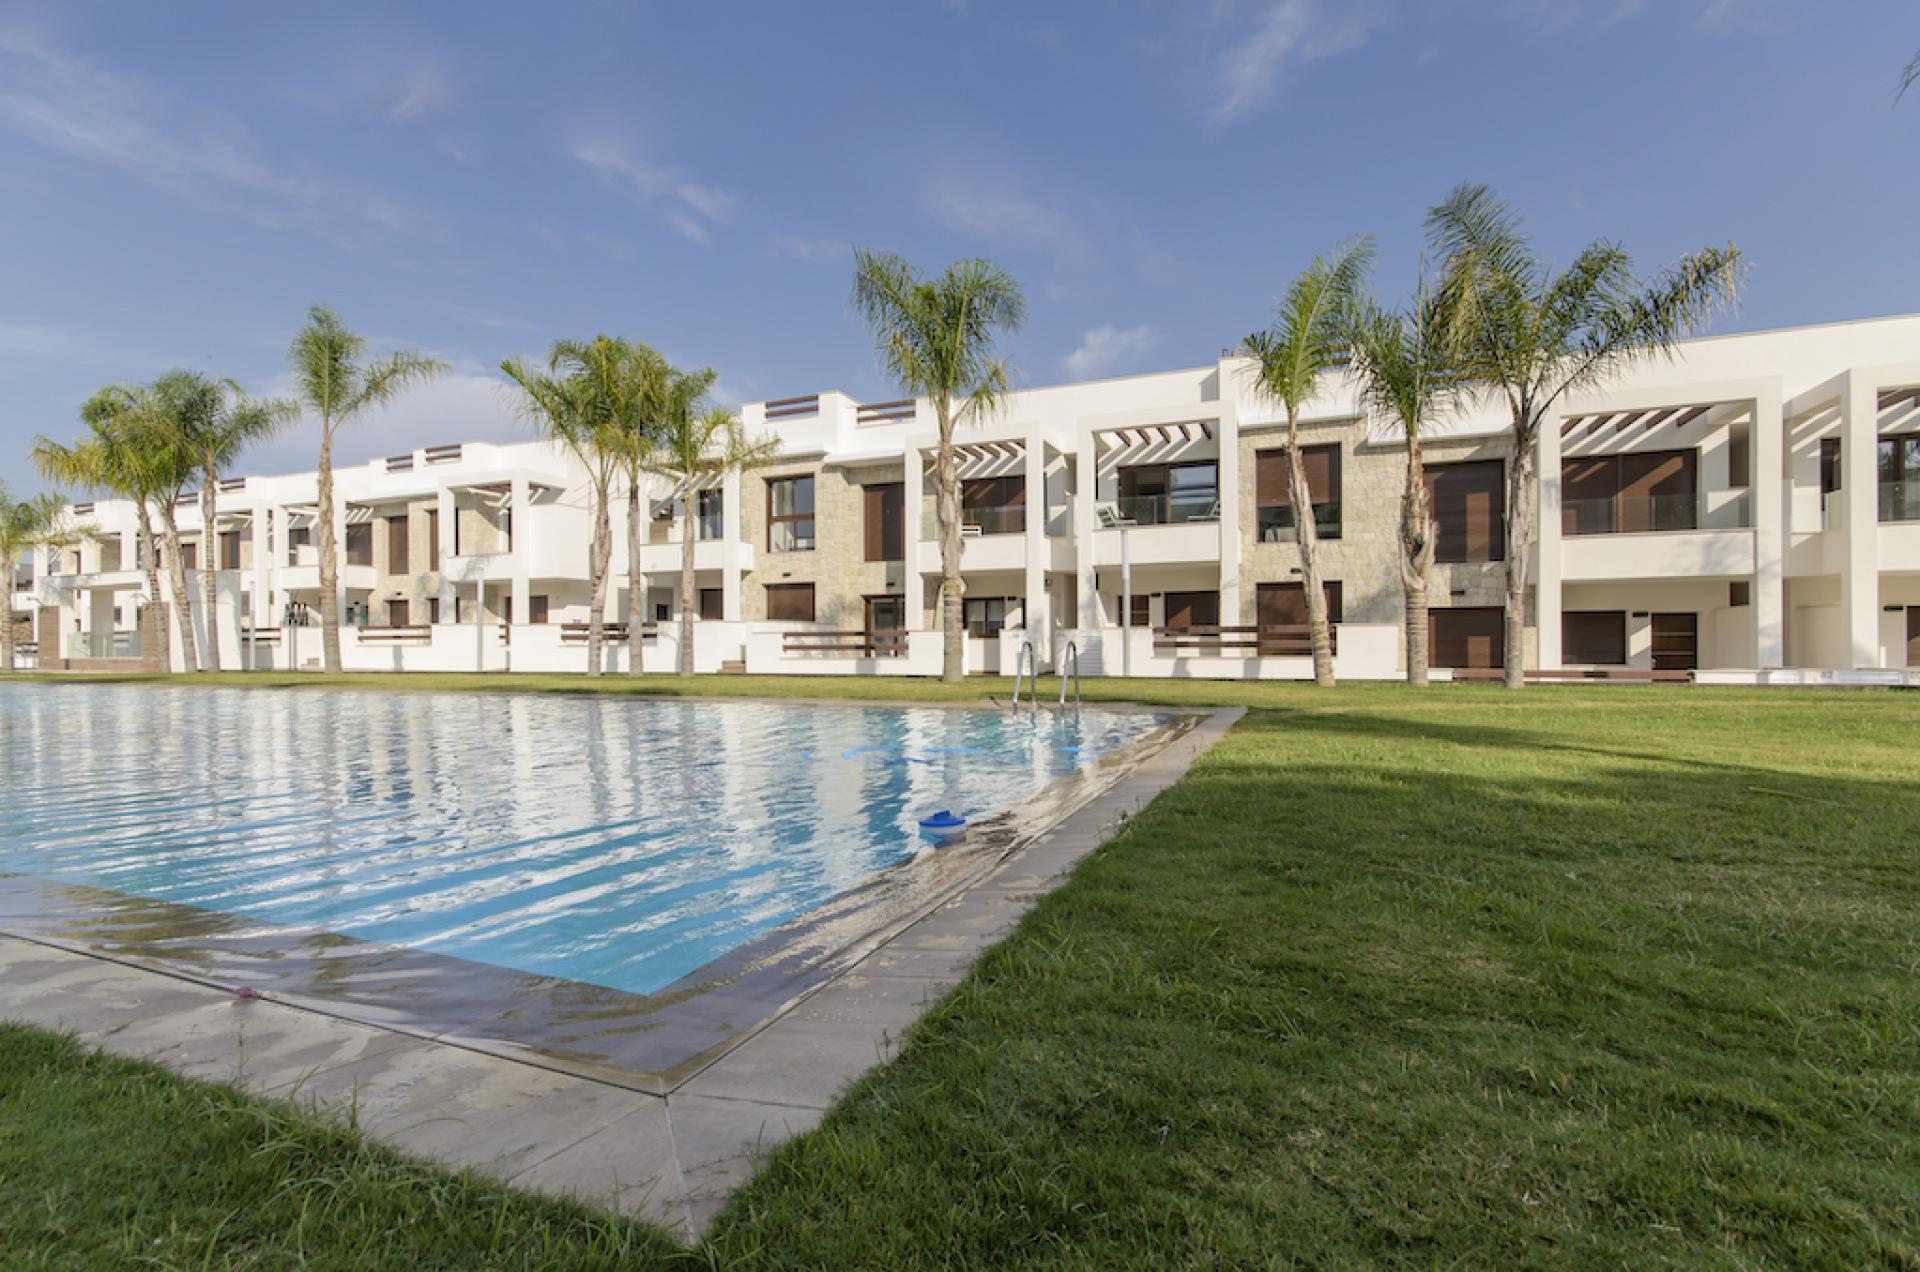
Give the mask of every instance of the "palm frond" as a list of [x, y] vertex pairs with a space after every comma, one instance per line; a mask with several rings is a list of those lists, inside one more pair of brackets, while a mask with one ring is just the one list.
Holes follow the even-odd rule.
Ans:
[[1913, 60], [1908, 64], [1903, 73], [1901, 84], [1896, 96], [1896, 102], [1920, 82], [1920, 54], [1916, 54]]
[[999, 340], [1023, 326], [1027, 311], [1022, 289], [1010, 273], [991, 261], [974, 257], [954, 263], [938, 279], [927, 279], [903, 259], [891, 253], [856, 246], [852, 303], [874, 334], [877, 357], [891, 380], [904, 392], [949, 403], [962, 400], [954, 420], [982, 418], [1003, 406], [1013, 378], [1005, 360], [997, 355]]
[[1241, 348], [1258, 359], [1258, 385], [1268, 396], [1296, 410], [1312, 396], [1321, 374], [1333, 369], [1348, 350], [1357, 308], [1362, 305], [1364, 281], [1374, 255], [1371, 236], [1361, 236], [1338, 246], [1332, 253], [1315, 259], [1290, 285], [1276, 308], [1274, 325], [1262, 338], [1243, 340]]

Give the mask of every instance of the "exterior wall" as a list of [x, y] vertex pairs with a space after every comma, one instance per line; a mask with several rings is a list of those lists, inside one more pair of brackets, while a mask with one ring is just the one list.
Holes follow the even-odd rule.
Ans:
[[[1698, 613], [1702, 667], [1892, 669], [1905, 660], [1905, 607], [1920, 603], [1920, 523], [1878, 522], [1876, 437], [1920, 431], [1920, 400], [1885, 391], [1920, 384], [1920, 317], [1687, 342], [1676, 357], [1637, 367], [1550, 420], [1539, 448], [1525, 650], [1528, 666], [1561, 666], [1561, 614], [1580, 609]], [[1088, 668], [1139, 674], [1281, 676], [1304, 674], [1304, 659], [1157, 658], [1149, 631], [1122, 638], [1120, 543], [1127, 542], [1134, 593], [1151, 596], [1149, 622], [1165, 622], [1167, 592], [1217, 591], [1225, 626], [1255, 624], [1260, 584], [1297, 582], [1298, 547], [1259, 541], [1256, 456], [1285, 442], [1278, 408], [1258, 395], [1243, 361], [1227, 358], [1212, 366], [1020, 391], [999, 415], [962, 433], [963, 475], [1024, 475], [1029, 532], [966, 539], [963, 574], [969, 596], [1009, 598], [1006, 634], [970, 643], [970, 666], [1006, 669], [1008, 650], [1032, 639], [1044, 666], [1074, 639]], [[697, 587], [721, 592], [725, 622], [697, 621], [696, 658], [718, 664], [768, 659], [767, 586], [812, 583], [817, 629], [861, 630], [868, 596], [903, 595], [910, 630], [938, 633], [938, 549], [922, 527], [931, 501], [923, 459], [937, 437], [928, 404], [872, 410], [837, 392], [742, 409], [748, 435], [777, 437], [786, 457], [771, 467], [723, 478], [722, 537], [696, 544]], [[447, 628], [460, 601], [461, 629], [426, 641], [431, 654], [355, 637], [355, 657], [370, 666], [475, 665], [479, 625], [526, 619], [540, 596], [554, 625], [587, 618], [588, 477], [577, 459], [548, 443], [448, 447], [336, 470], [341, 530], [349, 507], [371, 510], [371, 564], [341, 568], [342, 599], [368, 600], [373, 624], [391, 622], [394, 601], [406, 601], [410, 624], [426, 624], [436, 597]], [[1341, 447], [1341, 537], [1321, 540], [1322, 571], [1343, 592], [1342, 676], [1390, 675], [1399, 670], [1402, 605], [1397, 530], [1405, 457], [1393, 429], [1361, 412], [1354, 382], [1331, 375], [1302, 413], [1303, 444]], [[276, 627], [289, 599], [316, 600], [312, 549], [290, 562], [289, 524], [312, 516], [316, 479], [307, 473], [237, 479], [219, 497], [222, 517], [243, 519], [240, 570], [220, 572], [223, 601], [193, 620], [217, 630], [228, 662], [247, 607], [263, 629]], [[54, 616], [53, 655], [71, 633], [129, 632], [144, 607], [133, 507], [110, 499], [75, 511], [85, 539], [36, 572], [31, 595]], [[1678, 449], [1697, 453], [1696, 528], [1564, 534], [1562, 459]], [[1221, 522], [1099, 530], [1099, 506], [1118, 494], [1118, 465], [1197, 459], [1219, 463]], [[1473, 400], [1426, 430], [1426, 464], [1512, 459], [1500, 402]], [[775, 554], [768, 549], [768, 479], [805, 474], [815, 479], [815, 548]], [[1436, 609], [1501, 606], [1507, 565], [1497, 562], [1437, 564], [1429, 600]], [[865, 561], [865, 485], [894, 482], [905, 487], [904, 561]], [[645, 616], [677, 607], [679, 550], [647, 527]], [[500, 647], [500, 664], [572, 666], [585, 653], [544, 632]], [[623, 617], [626, 493], [616, 485], [607, 617]], [[1845, 482], [1822, 497], [1820, 442], [1841, 439]], [[390, 571], [390, 516], [407, 511], [408, 569]], [[304, 629], [275, 656], [304, 663], [320, 649], [318, 628]], [[178, 507], [187, 542], [205, 535], [199, 507]], [[427, 571], [436, 511], [444, 572]], [[1631, 666], [1648, 656], [1644, 630], [1630, 632]], [[871, 674], [898, 674], [916, 660], [878, 660]], [[1736, 438], [1748, 456], [1744, 479], [1733, 470]], [[1738, 582], [1753, 604], [1733, 606], [1727, 585]], [[672, 495], [658, 482], [640, 494], [654, 504]], [[476, 615], [473, 588], [483, 576], [486, 600]], [[663, 633], [643, 665], [673, 643]]]

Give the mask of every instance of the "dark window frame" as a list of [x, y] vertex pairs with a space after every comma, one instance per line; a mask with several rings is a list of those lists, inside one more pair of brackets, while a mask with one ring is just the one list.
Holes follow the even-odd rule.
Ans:
[[[815, 583], [808, 583], [765, 584], [767, 622], [817, 622], [817, 595]], [[776, 615], [776, 595], [782, 598], [804, 596], [806, 600], [804, 618], [784, 613]]]
[[[808, 473], [766, 478], [767, 551], [774, 553], [812, 551], [817, 548], [817, 488], [814, 474]], [[787, 513], [775, 513], [776, 489], [790, 487], [796, 492], [791, 504], [797, 508], [800, 503], [798, 492], [805, 489], [805, 510]], [[788, 546], [775, 546], [780, 526], [792, 527], [788, 532], [790, 539]]]
[[[1290, 459], [1285, 447], [1260, 449], [1255, 452], [1255, 537], [1261, 542], [1294, 542], [1294, 512], [1291, 501]], [[1343, 534], [1342, 503], [1344, 475], [1344, 448], [1338, 441], [1301, 447], [1302, 458], [1306, 461], [1308, 484], [1318, 539], [1339, 540]], [[1313, 456], [1328, 455], [1328, 491], [1316, 492], [1313, 485]], [[1268, 486], [1269, 495], [1262, 499], [1260, 473], [1263, 462], [1278, 469]], [[1322, 493], [1326, 498], [1311, 498]]]

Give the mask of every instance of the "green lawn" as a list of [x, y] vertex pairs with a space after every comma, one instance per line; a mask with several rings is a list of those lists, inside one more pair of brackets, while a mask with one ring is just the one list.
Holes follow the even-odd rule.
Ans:
[[[1099, 694], [1156, 702], [1230, 701], [1257, 708], [1191, 774], [1092, 858], [917, 1027], [901, 1057], [860, 1084], [815, 1132], [787, 1145], [722, 1215], [694, 1263], [831, 1267], [1512, 1264], [1920, 1265], [1920, 695], [1639, 688], [1343, 687], [1088, 683]], [[136, 1066], [58, 1059], [41, 1036], [9, 1036], [0, 1056], [0, 1250], [71, 1263], [54, 1234], [117, 1251], [160, 1238], [166, 1262], [356, 1262], [370, 1229], [419, 1224], [393, 1266], [585, 1264], [617, 1242], [656, 1252], [643, 1230], [458, 1181]], [[899, 682], [761, 682], [702, 679], [700, 691], [946, 697], [957, 691]], [[134, 1206], [98, 1201], [141, 1173], [168, 1176]], [[67, 1153], [47, 1128], [57, 1123], [91, 1148]], [[311, 1216], [284, 1231], [267, 1214]], [[185, 1141], [195, 1170], [174, 1171]], [[274, 1155], [296, 1142], [297, 1169]]]

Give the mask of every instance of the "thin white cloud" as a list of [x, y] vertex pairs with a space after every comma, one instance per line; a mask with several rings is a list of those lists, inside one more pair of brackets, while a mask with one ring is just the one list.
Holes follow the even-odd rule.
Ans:
[[1332, 7], [1314, 0], [1274, 0], [1254, 24], [1251, 33], [1232, 41], [1219, 66], [1219, 81], [1224, 92], [1212, 110], [1215, 123], [1228, 123], [1246, 116], [1270, 98], [1285, 71], [1292, 65], [1324, 59], [1359, 48], [1379, 23], [1382, 15], [1373, 3], [1350, 3]]
[[659, 210], [671, 229], [694, 242], [707, 243], [713, 225], [730, 219], [736, 202], [731, 193], [689, 179], [673, 169], [640, 161], [616, 144], [601, 139], [577, 142], [570, 151], [571, 157], [587, 167], [605, 184], [641, 206]]
[[[503, 377], [476, 369], [454, 371], [412, 388], [343, 429], [336, 444], [335, 463], [349, 465], [422, 447], [461, 442], [517, 442], [531, 439], [533, 429], [516, 413], [510, 387]], [[316, 461], [319, 429], [317, 421], [305, 416], [247, 454], [239, 467], [253, 473], [297, 472], [313, 468]], [[292, 396], [291, 377], [283, 373], [254, 391], [269, 397]]]
[[400, 84], [382, 114], [389, 123], [404, 125], [447, 109], [452, 102], [452, 83], [447, 71], [437, 63], [425, 63], [412, 70]]
[[418, 221], [389, 197], [362, 189], [334, 188], [278, 168], [260, 157], [246, 129], [235, 120], [157, 91], [139, 79], [65, 53], [16, 30], [0, 30], [0, 127], [49, 149], [90, 162], [106, 165], [187, 199], [232, 210], [270, 228], [300, 222], [318, 230], [333, 216], [349, 216], [391, 229]]
[[1058, 211], [1011, 189], [993, 188], [954, 178], [942, 178], [930, 181], [923, 191], [923, 205], [934, 218], [949, 228], [971, 236], [1057, 250], [1077, 248], [1082, 240], [1071, 220]]
[[536, 324], [525, 320], [499, 315], [486, 311], [442, 301], [414, 299], [410, 302], [419, 308], [468, 325], [490, 330], [509, 331], [527, 331], [536, 330]]
[[799, 260], [811, 263], [828, 263], [848, 257], [851, 249], [845, 241], [811, 238], [784, 234], [775, 234], [772, 239], [773, 246], [782, 253]]
[[1062, 359], [1062, 369], [1074, 380], [1098, 378], [1135, 362], [1159, 342], [1159, 333], [1149, 326], [1143, 325], [1125, 329], [1103, 324], [1088, 331], [1079, 347]]

